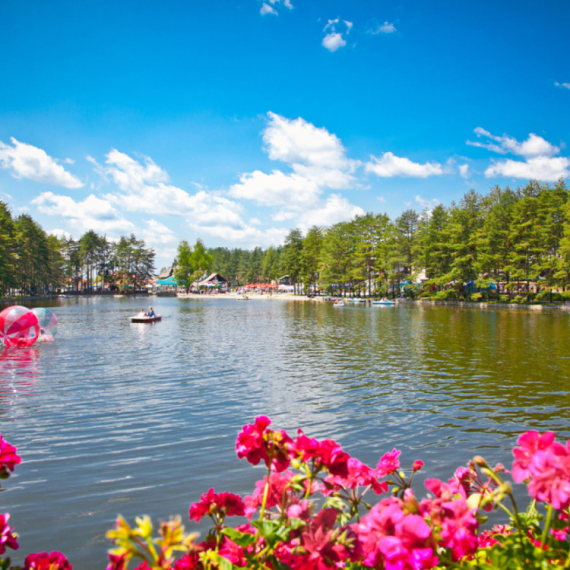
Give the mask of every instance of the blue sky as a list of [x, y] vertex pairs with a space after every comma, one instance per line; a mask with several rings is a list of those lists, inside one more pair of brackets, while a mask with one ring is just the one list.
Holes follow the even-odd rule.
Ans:
[[484, 193], [495, 185], [518, 187], [530, 178], [551, 181], [570, 174], [570, 38], [567, 32], [570, 10], [569, 2], [456, 2], [344, 0], [191, 0], [162, 2], [89, 0], [52, 2], [5, 0], [0, 3], [0, 198], [10, 204], [14, 214], [29, 212], [48, 231], [79, 236], [89, 228], [113, 238], [133, 232], [157, 250], [159, 267], [172, 261], [179, 240], [202, 238], [207, 246], [254, 247], [281, 243], [289, 228], [331, 224], [364, 212], [386, 212], [393, 218], [409, 207], [419, 210], [456, 201], [471, 188]]

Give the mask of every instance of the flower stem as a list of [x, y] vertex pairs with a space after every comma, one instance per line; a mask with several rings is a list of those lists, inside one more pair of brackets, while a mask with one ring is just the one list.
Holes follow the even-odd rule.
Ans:
[[550, 527], [552, 516], [553, 509], [552, 505], [549, 504], [547, 510], [547, 517], [544, 529], [542, 536], [541, 541], [543, 545], [547, 543], [546, 542], [548, 538], [548, 531]]
[[264, 519], [266, 504], [268, 496], [270, 482], [271, 466], [271, 464], [268, 468], [266, 479], [266, 483], [262, 502], [260, 514], [260, 519], [258, 520], [262, 520]]

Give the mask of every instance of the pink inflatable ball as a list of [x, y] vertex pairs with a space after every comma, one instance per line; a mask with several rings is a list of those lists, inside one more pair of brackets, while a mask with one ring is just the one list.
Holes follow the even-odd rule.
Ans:
[[40, 327], [37, 316], [33, 312], [26, 308], [21, 306], [14, 306], [4, 309], [0, 314], [0, 337], [6, 347], [18, 346], [21, 347], [31, 346], [38, 340], [40, 332]]
[[39, 341], [52, 342], [57, 333], [58, 327], [58, 321], [54, 313], [50, 310], [46, 308], [34, 308], [32, 311], [38, 319], [40, 331]]

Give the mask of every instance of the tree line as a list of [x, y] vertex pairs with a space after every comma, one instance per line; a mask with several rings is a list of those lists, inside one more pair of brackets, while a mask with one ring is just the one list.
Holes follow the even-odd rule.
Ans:
[[282, 247], [251, 250], [216, 248], [208, 250], [212, 257], [211, 270], [218, 272], [234, 283], [263, 282], [287, 275], [290, 283], [306, 292], [319, 288], [332, 292], [341, 290], [365, 293], [382, 292], [402, 288], [422, 274], [425, 289], [433, 291], [455, 288], [459, 291], [472, 280], [479, 287], [487, 287], [490, 281], [503, 284], [507, 289], [523, 282], [539, 282], [543, 288], [566, 287], [570, 282], [570, 214], [569, 191], [564, 179], [552, 185], [532, 181], [517, 189], [494, 187], [485, 196], [471, 189], [460, 201], [449, 206], [440, 205], [420, 213], [410, 209], [394, 220], [387, 215], [369, 213], [327, 228], [312, 227], [305, 234], [296, 228], [289, 232]]
[[139, 240], [135, 236], [121, 237], [116, 243], [90, 229], [77, 240], [47, 234], [27, 213], [13, 217], [8, 205], [0, 200], [0, 296], [11, 295], [43, 294], [71, 290], [92, 290], [100, 288], [103, 282], [118, 290], [140, 289], [146, 286], [146, 281], [153, 276], [155, 252], [145, 246], [144, 240]]

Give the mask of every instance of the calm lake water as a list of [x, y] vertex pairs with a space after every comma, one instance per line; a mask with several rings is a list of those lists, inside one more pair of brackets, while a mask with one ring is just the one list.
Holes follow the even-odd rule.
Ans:
[[[526, 429], [552, 430], [565, 439], [570, 438], [570, 315], [559, 313], [536, 314], [501, 310], [487, 312], [446, 307], [346, 307], [338, 310], [325, 303], [266, 301], [152, 299], [155, 309], [164, 319], [156, 325], [130, 324], [128, 317], [148, 304], [148, 299], [93, 299], [61, 300], [51, 306], [61, 323], [55, 342], [26, 349], [0, 351], [0, 429], [6, 439], [17, 446], [23, 462], [3, 485], [1, 512], [11, 512], [11, 523], [19, 534], [21, 548], [12, 559], [17, 563], [30, 551], [57, 550], [65, 552], [76, 569], [104, 568], [109, 544], [104, 536], [119, 512], [132, 521], [137, 514], [150, 514], [155, 522], [178, 513], [187, 521], [188, 506], [210, 487], [247, 495], [264, 472], [236, 459], [234, 443], [241, 426], [263, 413], [294, 434], [298, 426], [311, 436], [336, 438], [349, 453], [374, 466], [382, 454], [396, 447], [402, 450], [402, 464], [409, 467], [416, 458], [424, 460], [426, 476], [448, 477], [476, 453], [509, 466], [517, 435]], [[188, 521], [187, 528], [207, 530]]]

